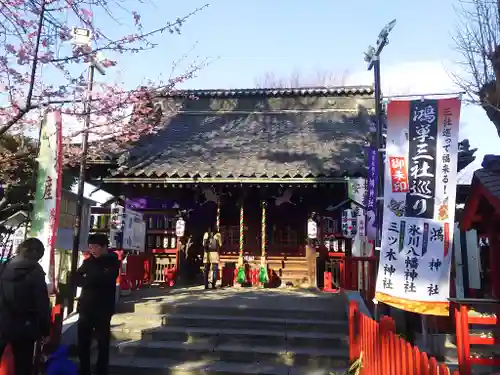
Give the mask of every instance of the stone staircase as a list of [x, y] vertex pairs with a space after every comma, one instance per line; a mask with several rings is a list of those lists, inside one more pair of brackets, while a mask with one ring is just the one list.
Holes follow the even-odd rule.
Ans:
[[[283, 291], [236, 291], [203, 291], [202, 298], [190, 303], [190, 295], [185, 303], [180, 293], [178, 303], [166, 302], [159, 299], [147, 302], [138, 302], [127, 306], [129, 312], [114, 315], [112, 322], [112, 352], [110, 361], [112, 374], [156, 375], [163, 374], [189, 375], [200, 374], [257, 374], [266, 375], [305, 374], [310, 375], [343, 374], [348, 366], [348, 327], [344, 300], [342, 296], [331, 296], [323, 302], [329, 309], [311, 309], [313, 303], [308, 303], [307, 298], [293, 297], [300, 292]], [[231, 293], [238, 295], [240, 303], [226, 303]], [[279, 299], [282, 309], [266, 300]], [[259, 305], [254, 303], [259, 297], [260, 292], [266, 297]], [[284, 298], [279, 293], [285, 293], [289, 298]]]

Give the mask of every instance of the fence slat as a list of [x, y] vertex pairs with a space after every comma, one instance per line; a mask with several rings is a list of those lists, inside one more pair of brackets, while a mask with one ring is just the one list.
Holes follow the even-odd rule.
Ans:
[[410, 343], [406, 342], [405, 341], [406, 351], [406, 362], [407, 374], [410, 375], [414, 375], [414, 357], [413, 348]]
[[450, 375], [450, 371], [448, 367], [444, 364], [440, 364], [439, 369], [439, 375]]
[[11, 346], [9, 343], [4, 349], [3, 353], [0, 359], [0, 375], [14, 375], [15, 373], [14, 362], [14, 358]]
[[429, 361], [427, 353], [423, 352], [421, 352], [421, 375], [430, 375], [429, 366]]
[[420, 351], [418, 347], [414, 347], [413, 350], [413, 359], [415, 364], [414, 368], [415, 366], [414, 374], [417, 375], [421, 375], [422, 373], [421, 359], [421, 355]]
[[430, 375], [439, 375], [438, 372], [438, 365], [436, 360], [433, 356], [429, 361], [429, 371]]
[[401, 374], [404, 375], [409, 375], [408, 360], [409, 354], [408, 356], [406, 342], [401, 338], [398, 339], [401, 352]]

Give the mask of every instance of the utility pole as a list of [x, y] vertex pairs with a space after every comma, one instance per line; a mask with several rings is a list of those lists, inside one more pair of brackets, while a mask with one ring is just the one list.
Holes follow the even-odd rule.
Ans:
[[385, 143], [383, 133], [384, 128], [382, 101], [381, 83], [380, 62], [380, 55], [385, 46], [389, 43], [388, 36], [396, 24], [396, 20], [394, 19], [384, 27], [380, 33], [375, 47], [369, 46], [368, 52], [365, 53], [365, 60], [368, 64], [368, 71], [373, 69], [374, 75], [375, 106], [376, 122], [376, 135], [375, 146], [377, 150], [378, 160], [378, 181], [376, 193], [377, 198], [376, 225], [377, 230], [376, 234], [375, 249], [380, 250], [381, 243], [383, 212], [384, 178]]
[[[92, 93], [94, 82], [95, 68], [103, 75], [105, 75], [105, 71], [102, 65], [93, 56], [89, 56], [89, 68], [87, 82], [87, 93], [84, 110], [85, 116], [82, 138], [79, 175], [78, 182], [76, 212], [76, 221], [74, 230], [73, 245], [71, 257], [70, 288], [70, 293], [67, 306], [68, 310], [68, 314], [72, 313], [74, 309], [74, 303], [77, 288], [76, 281], [74, 276], [78, 267], [78, 263], [81, 238], [81, 231], [83, 219], [84, 193], [84, 189], [87, 159], [88, 155], [89, 132], [91, 120], [91, 106], [93, 98]], [[91, 48], [92, 39], [90, 30], [78, 28], [73, 28], [73, 44], [80, 46], [84, 46]]]

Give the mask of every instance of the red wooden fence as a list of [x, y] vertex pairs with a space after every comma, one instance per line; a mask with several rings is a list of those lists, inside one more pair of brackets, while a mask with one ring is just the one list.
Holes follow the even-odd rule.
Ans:
[[[395, 324], [393, 318], [382, 316], [379, 323], [367, 316], [359, 312], [358, 302], [352, 301], [349, 304], [349, 355], [351, 363], [362, 356], [362, 364], [361, 375], [451, 375], [450, 369], [445, 365], [438, 363], [434, 357], [429, 357], [426, 353], [421, 351], [404, 340], [395, 333]], [[452, 375], [458, 375], [457, 371]]]
[[375, 295], [376, 275], [377, 270], [376, 267], [377, 257], [345, 257], [344, 278], [344, 284], [343, 288], [349, 290], [359, 291], [361, 295], [366, 302], [371, 303]]
[[471, 356], [470, 345], [494, 345], [498, 344], [497, 340], [493, 337], [484, 337], [480, 335], [470, 335], [469, 329], [469, 325], [473, 324], [474, 325], [489, 326], [493, 328], [498, 324], [498, 320], [497, 316], [469, 316], [468, 307], [463, 305], [455, 309], [456, 338], [457, 354], [459, 365], [460, 375], [471, 375], [472, 371], [472, 365], [493, 366], [500, 366], [500, 358], [479, 357]]
[[324, 291], [333, 292], [337, 292], [341, 290], [347, 290], [358, 291], [369, 306], [375, 296], [375, 292], [377, 257], [339, 257], [331, 259], [330, 264], [331, 269], [324, 273]]

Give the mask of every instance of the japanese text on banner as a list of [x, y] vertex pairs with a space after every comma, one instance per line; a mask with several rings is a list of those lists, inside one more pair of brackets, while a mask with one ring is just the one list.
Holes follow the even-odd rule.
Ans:
[[456, 177], [460, 104], [458, 99], [394, 101], [388, 105], [387, 158], [387, 166], [385, 176], [384, 206], [382, 248], [376, 290], [376, 299], [398, 308], [418, 313], [434, 315], [448, 315], [449, 281], [450, 276], [452, 232], [454, 216], [456, 189]]

